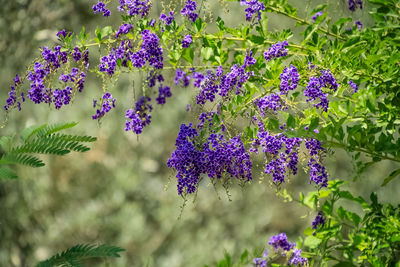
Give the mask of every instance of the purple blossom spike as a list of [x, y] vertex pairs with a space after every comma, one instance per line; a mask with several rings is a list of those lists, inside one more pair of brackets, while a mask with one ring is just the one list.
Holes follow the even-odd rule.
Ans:
[[325, 220], [324, 213], [321, 211], [319, 211], [317, 215], [313, 221], [312, 224], [312, 229], [317, 229], [320, 224], [322, 228], [325, 224]]
[[96, 110], [96, 114], [92, 116], [93, 121], [94, 120], [99, 119], [105, 116], [106, 113], [110, 112], [112, 108], [115, 108], [116, 104], [115, 106], [116, 99], [112, 97], [112, 95], [108, 92], [106, 92], [102, 97], [102, 104], [101, 108]]
[[255, 13], [256, 15], [257, 13], [257, 21], [260, 21], [261, 17], [261, 13], [264, 9], [265, 11], [265, 6], [261, 1], [255, 0], [241, 0], [240, 4], [243, 6], [247, 6], [246, 10], [245, 8], [246, 15], [246, 19], [247, 21], [251, 21]]
[[270, 245], [274, 247], [274, 249], [278, 251], [278, 250], [289, 251], [295, 247], [295, 243], [289, 243], [287, 239], [287, 237], [285, 233], [281, 233], [277, 235], [271, 237], [269, 242], [267, 243]]
[[348, 84], [353, 88], [353, 92], [356, 93], [358, 92], [358, 88], [357, 84], [356, 84], [351, 80], [349, 80]]
[[163, 23], [164, 22], [165, 25], [170, 25], [174, 19], [174, 13], [175, 12], [171, 11], [170, 10], [169, 15], [168, 17], [167, 15], [163, 13], [160, 15], [160, 19]]
[[126, 24], [121, 25], [115, 36], [116, 40], [120, 35], [127, 34], [133, 27], [133, 25], [132, 24], [128, 24], [124, 23]]
[[277, 58], [287, 56], [288, 52], [288, 49], [286, 48], [289, 44], [288, 41], [282, 41], [284, 42], [279, 42], [271, 46], [267, 52], [264, 52], [264, 57], [266, 61], [269, 61], [273, 59], [273, 58]]
[[125, 129], [125, 131], [132, 131], [136, 133], [137, 134], [141, 134], [143, 130], [143, 128], [151, 123], [151, 119], [152, 117], [149, 113], [153, 110], [152, 105], [149, 104], [151, 100], [151, 98], [143, 96], [141, 96], [139, 100], [135, 105], [135, 109], [130, 109], [126, 111], [126, 115], [124, 116], [129, 120], [126, 120]]
[[275, 94], [270, 94], [260, 99], [256, 99], [254, 102], [258, 107], [262, 116], [265, 117], [265, 110], [268, 109], [272, 110], [276, 115], [277, 110], [282, 110], [285, 106], [286, 105], [279, 95]]
[[99, 13], [103, 13], [104, 18], [105, 17], [109, 17], [111, 14], [110, 10], [106, 8], [106, 4], [101, 1], [100, 2], [99, 0], [97, 4], [92, 7], [94, 8], [92, 8], [95, 14]]
[[312, 16], [312, 20], [314, 24], [315, 23], [317, 18], [318, 18], [318, 17], [323, 15], [322, 11], [320, 11], [316, 13]]
[[183, 38], [182, 43], [182, 48], [188, 48], [192, 42], [192, 37], [189, 33], [189, 35], [187, 35]]
[[292, 65], [291, 64], [289, 68], [285, 68], [280, 76], [281, 81], [280, 85], [280, 89], [281, 95], [286, 94], [290, 91], [296, 89], [298, 85], [299, 81], [299, 75], [298, 71], [296, 67]]
[[363, 1], [361, 0], [348, 0], [348, 7], [350, 11], [354, 12], [357, 8], [359, 5], [360, 9], [363, 9]]
[[294, 249], [293, 254], [290, 260], [289, 259], [289, 264], [292, 265], [298, 266], [299, 265], [307, 265], [307, 259], [302, 257], [301, 256], [301, 250], [299, 249]]
[[185, 5], [181, 11], [181, 14], [184, 16], [189, 17], [187, 18], [193, 22], [195, 22], [198, 16], [197, 12], [196, 14], [195, 12], [197, 8], [197, 5], [195, 1], [191, 0], [187, 0], [185, 3]]
[[118, 10], [122, 12], [125, 12], [127, 15], [132, 16], [140, 15], [142, 18], [147, 16], [150, 10], [152, 5], [152, 1], [150, 0], [142, 0], [144, 1], [138, 0], [119, 0], [119, 3]]

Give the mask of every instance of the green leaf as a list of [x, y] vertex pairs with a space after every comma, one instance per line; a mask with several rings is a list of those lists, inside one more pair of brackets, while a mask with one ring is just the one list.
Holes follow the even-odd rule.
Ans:
[[312, 249], [316, 248], [321, 244], [322, 240], [312, 235], [305, 237], [304, 246], [305, 244], [305, 246], [310, 248]]
[[210, 47], [203, 47], [201, 50], [202, 55], [205, 60], [209, 60], [213, 54], [213, 49]]
[[194, 52], [192, 48], [185, 48], [182, 53], [182, 58], [183, 58], [191, 64], [193, 63], [194, 56]]
[[3, 167], [1, 167], [0, 170], [0, 179], [14, 179], [18, 178], [17, 174], [13, 171], [7, 168]]
[[381, 186], [383, 187], [386, 186], [386, 185], [400, 174], [400, 168], [396, 170], [391, 173], [388, 177], [384, 179], [384, 181]]

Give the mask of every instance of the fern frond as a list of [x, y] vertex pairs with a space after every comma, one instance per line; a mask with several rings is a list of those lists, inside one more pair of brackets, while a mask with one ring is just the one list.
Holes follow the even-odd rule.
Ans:
[[0, 170], [0, 179], [14, 179], [18, 178], [18, 177], [15, 172], [7, 168], [1, 167]]
[[67, 123], [57, 123], [49, 125], [39, 130], [37, 133], [38, 136], [41, 137], [45, 136], [50, 135], [59, 131], [71, 128], [77, 125], [79, 123], [75, 122], [71, 122]]
[[31, 137], [44, 128], [47, 127], [47, 124], [43, 124], [45, 125], [34, 125], [24, 129], [21, 133], [21, 139], [24, 141], [26, 141], [30, 139]]
[[25, 165], [33, 167], [41, 167], [45, 165], [41, 160], [36, 157], [30, 155], [20, 154], [15, 154], [11, 153], [9, 154], [5, 154], [1, 157], [0, 162], [0, 164], [16, 164]]
[[97, 140], [97, 138], [96, 137], [88, 136], [82, 136], [72, 135], [62, 134], [56, 133], [58, 134], [52, 134], [51, 137], [53, 137], [53, 136], [66, 141], [83, 142], [93, 142]]
[[12, 142], [12, 138], [7, 136], [2, 136], [0, 139], [0, 147], [4, 150], [2, 151], [8, 152], [10, 150]]
[[125, 250], [119, 247], [104, 245], [97, 246], [95, 245], [77, 245], [70, 248], [54, 256], [49, 259], [39, 263], [36, 267], [46, 267], [67, 266], [71, 266], [78, 267], [83, 266], [81, 262], [82, 260], [90, 258], [120, 257], [119, 253], [125, 251]]
[[60, 141], [59, 143], [54, 144], [51, 140], [44, 139], [42, 140], [36, 140], [14, 148], [12, 149], [11, 153], [17, 154], [30, 153], [45, 154], [64, 155], [70, 152], [71, 151], [65, 148], [65, 144], [60, 143], [64, 141]]

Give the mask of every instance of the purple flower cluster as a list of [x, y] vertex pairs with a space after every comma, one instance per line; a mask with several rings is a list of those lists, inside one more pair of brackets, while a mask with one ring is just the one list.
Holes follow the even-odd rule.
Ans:
[[325, 150], [319, 141], [315, 139], [307, 139], [305, 143], [305, 145], [311, 157], [308, 163], [308, 166], [310, 170], [310, 183], [313, 182], [319, 186], [322, 187], [327, 187], [328, 177], [328, 175], [325, 168], [322, 164], [323, 157], [326, 151]]
[[360, 21], [356, 21], [355, 23], [357, 27], [357, 28], [360, 32], [361, 30], [363, 26], [363, 25]]
[[296, 245], [295, 243], [289, 243], [287, 239], [287, 235], [285, 233], [281, 233], [277, 235], [271, 237], [269, 242], [267, 243], [272, 246], [273, 246], [275, 251], [289, 251], [293, 249]]
[[259, 128], [257, 135], [257, 138], [254, 139], [252, 148], [250, 150], [251, 152], [258, 153], [258, 149], [261, 147], [266, 159], [265, 173], [272, 174], [273, 180], [274, 183], [279, 184], [283, 183], [286, 177], [287, 169], [292, 173], [295, 174], [297, 173], [297, 169], [299, 148], [303, 140], [300, 138], [295, 137], [291, 138], [287, 137], [283, 134], [271, 135], [269, 132], [265, 131], [263, 124], [259, 120], [258, 124]]
[[[127, 66], [127, 61], [133, 57], [132, 46], [130, 40], [123, 40], [118, 48], [113, 48], [109, 55], [104, 56], [100, 59], [99, 70], [101, 72], [106, 72], [110, 75], [113, 75], [115, 72], [117, 64], [117, 60], [120, 59], [122, 62], [122, 66]], [[133, 59], [132, 62], [133, 64]]]
[[103, 16], [108, 17], [112, 14], [111, 13], [110, 10], [106, 8], [106, 4], [101, 1], [97, 1], [99, 2], [97, 4], [93, 6], [93, 10], [95, 14], [98, 13], [103, 13]]
[[151, 0], [142, 0], [144, 1], [138, 0], [119, 0], [119, 4], [118, 9], [119, 11], [124, 12], [128, 15], [133, 16], [137, 15], [141, 15], [142, 18], [148, 15], [149, 12], [151, 8], [152, 4]]
[[[115, 104], [116, 100], [115, 98], [113, 99], [112, 95], [108, 92], [107, 92], [102, 96], [102, 100], [101, 109], [96, 109], [96, 114], [92, 116], [93, 121], [94, 120], [99, 119], [105, 116], [105, 114], [109, 112], [113, 108], [115, 108]], [[95, 108], [97, 105], [97, 100], [94, 100], [93, 105]]]
[[257, 13], [257, 20], [259, 21], [261, 18], [261, 11], [265, 10], [265, 7], [263, 3], [257, 0], [241, 0], [240, 4], [243, 6], [249, 6], [245, 9], [246, 15], [246, 19], [247, 21], [251, 21], [252, 18], [255, 13]]
[[182, 48], [188, 48], [192, 42], [192, 36], [189, 34], [185, 36], [182, 41]]
[[57, 89], [54, 90], [53, 95], [53, 99], [54, 105], [56, 109], [60, 109], [63, 105], [67, 105], [70, 103], [72, 94], [72, 89], [70, 86], [66, 86], [65, 88], [61, 90]]
[[312, 16], [312, 20], [314, 24], [315, 23], [317, 18], [318, 18], [318, 17], [323, 15], [323, 13], [324, 12], [320, 11], [316, 13]]
[[297, 88], [299, 81], [299, 75], [298, 71], [296, 67], [292, 65], [291, 64], [289, 68], [285, 67], [285, 68], [280, 76], [281, 81], [280, 85], [280, 89], [281, 95], [286, 94], [291, 90], [295, 90]]
[[[290, 258], [288, 258], [287, 265], [307, 265], [307, 259], [302, 257], [301, 256], [301, 250], [296, 248], [295, 249], [296, 243], [292, 243], [288, 242], [286, 233], [281, 233], [271, 237], [268, 244], [274, 247], [274, 252], [279, 255], [287, 257], [287, 254], [289, 254]], [[268, 266], [267, 258], [268, 254], [268, 250], [265, 250], [262, 258], [255, 258], [253, 261], [255, 267], [264, 267]]]
[[185, 72], [177, 68], [176, 73], [174, 80], [175, 84], [178, 85], [181, 83], [182, 83], [184, 87], [188, 87], [190, 83], [191, 76]]
[[201, 174], [207, 174], [210, 179], [221, 178], [225, 173], [240, 180], [249, 181], [252, 179], [251, 171], [252, 165], [249, 154], [247, 153], [239, 136], [234, 137], [230, 140], [226, 140], [224, 136], [220, 134], [211, 134], [202, 145], [197, 138], [200, 135], [198, 129], [192, 127], [192, 123], [188, 125], [182, 124], [176, 142], [176, 149], [171, 155], [167, 162], [168, 168], [173, 168], [177, 171], [178, 187], [178, 195], [185, 193], [190, 194], [195, 192], [200, 178]]
[[[59, 78], [60, 82], [64, 82], [65, 83], [69, 82], [73, 83], [80, 93], [83, 90], [85, 81], [86, 75], [83, 71], [79, 73], [79, 69], [77, 68], [72, 68], [71, 73], [69, 74], [61, 74]], [[71, 86], [66, 86], [65, 88], [61, 90], [59, 89], [55, 89], [53, 93], [53, 99], [54, 105], [56, 109], [60, 109], [63, 105], [67, 105], [70, 103], [72, 95], [73, 90]]]
[[141, 96], [139, 100], [135, 105], [135, 109], [130, 109], [126, 111], [126, 118], [130, 120], [127, 120], [126, 123], [125, 131], [132, 131], [136, 133], [137, 134], [141, 134], [143, 130], [143, 128], [151, 123], [151, 115], [149, 114], [152, 110], [153, 109], [151, 105], [148, 103], [152, 100], [151, 99], [150, 97]]
[[301, 249], [294, 249], [291, 258], [288, 263], [291, 265], [296, 265], [294, 266], [303, 265], [307, 265], [307, 259], [302, 257], [301, 256]]
[[357, 6], [359, 6], [361, 10], [363, 7], [363, 1], [361, 0], [348, 0], [348, 6], [349, 10], [354, 12], [357, 8]]
[[[143, 54], [144, 59], [148, 61], [149, 65], [155, 68], [156, 69], [162, 69], [163, 67], [163, 49], [160, 45], [159, 42], [159, 38], [156, 34], [152, 33], [148, 30], [144, 30], [141, 34], [142, 34], [142, 39], [143, 41], [141, 45], [141, 49], [138, 55], [137, 53], [135, 59], [137, 59], [137, 56], [142, 56]], [[133, 60], [134, 56], [132, 56]]]
[[160, 20], [166, 24], [166, 25], [170, 25], [174, 19], [174, 13], [175, 12], [171, 11], [169, 12], [169, 16], [165, 15], [167, 14], [162, 13], [160, 16]]
[[133, 27], [133, 25], [131, 24], [123, 24], [123, 26], [122, 24], [116, 34], [115, 38], [117, 39], [121, 34], [127, 34]]
[[256, 267], [267, 267], [267, 260], [268, 254], [268, 250], [266, 249], [263, 254], [263, 257], [261, 258], [254, 258], [253, 262], [255, 266]]
[[[7, 111], [16, 104], [17, 104], [18, 109], [21, 110], [21, 103], [17, 98], [17, 94], [16, 89], [22, 82], [17, 73], [16, 76], [14, 79], [14, 84], [11, 88], [10, 92], [8, 94], [9, 96], [7, 100], [6, 99], [6, 104], [3, 108]], [[20, 95], [22, 102], [24, 102], [25, 101], [24, 94], [22, 91]]]
[[172, 94], [169, 86], [162, 87], [164, 86], [160, 85], [159, 88], [159, 94], [157, 98], [156, 97], [157, 104], [165, 104], [166, 102], [166, 98], [168, 98], [172, 96]]
[[181, 11], [181, 13], [182, 15], [187, 17], [193, 22], [195, 22], [198, 16], [197, 12], [196, 14], [195, 12], [197, 8], [197, 5], [195, 1], [191, 0], [187, 0], [185, 3], [185, 5]]
[[254, 102], [258, 107], [262, 116], [265, 117], [265, 110], [268, 109], [273, 110], [273, 111], [276, 115], [276, 111], [279, 110], [283, 109], [285, 107], [285, 103], [278, 94], [270, 94], [260, 99], [256, 99]]
[[321, 70], [321, 76], [317, 77], [312, 76], [309, 81], [303, 94], [307, 97], [307, 102], [315, 100], [320, 98], [320, 103], [314, 104], [315, 107], [319, 108], [321, 107], [326, 113], [330, 104], [327, 99], [327, 93], [324, 93], [322, 90], [323, 87], [336, 91], [338, 87], [338, 85], [335, 79], [332, 74], [329, 70]]
[[61, 38], [61, 35], [63, 38], [70, 37], [72, 34], [72, 32], [66, 32], [66, 30], [64, 29], [61, 31], [57, 32], [56, 36], [60, 38]]
[[240, 94], [243, 84], [255, 73], [246, 71], [246, 67], [256, 63], [250, 52], [245, 58], [244, 63], [245, 64], [241, 65], [236, 64], [231, 67], [230, 71], [225, 74], [224, 75], [222, 67], [218, 67], [216, 74], [209, 70], [203, 79], [201, 86], [200, 91], [196, 98], [197, 100], [197, 104], [205, 104], [207, 100], [213, 102], [217, 93], [223, 97], [227, 97], [229, 92], [234, 88], [236, 95]]
[[288, 49], [286, 48], [289, 44], [288, 41], [282, 41], [284, 42], [279, 42], [271, 46], [268, 51], [264, 52], [264, 57], [266, 61], [269, 61], [273, 59], [273, 58], [277, 58], [287, 56], [288, 52]]
[[320, 210], [312, 223], [312, 229], [317, 229], [318, 227], [319, 226], [323, 227], [324, 226], [326, 221], [324, 215], [325, 214], [321, 211]]
[[358, 92], [358, 88], [357, 84], [356, 84], [351, 80], [349, 80], [348, 84], [353, 88], [353, 92], [356, 93]]

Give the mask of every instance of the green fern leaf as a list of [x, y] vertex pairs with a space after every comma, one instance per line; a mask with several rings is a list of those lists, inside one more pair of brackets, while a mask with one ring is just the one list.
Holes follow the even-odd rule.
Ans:
[[38, 136], [41, 137], [45, 136], [50, 135], [59, 131], [60, 131], [71, 128], [77, 125], [79, 123], [75, 122], [70, 122], [68, 123], [57, 123], [49, 125], [39, 130], [37, 133]]
[[0, 170], [0, 179], [14, 179], [18, 178], [18, 177], [15, 172], [7, 168], [1, 167]]
[[102, 245], [98, 246], [94, 245], [77, 245], [71, 248], [70, 248], [65, 251], [54, 256], [49, 259], [39, 263], [36, 267], [47, 267], [70, 266], [79, 267], [83, 266], [81, 262], [86, 259], [93, 258], [118, 257], [120, 257], [119, 253], [124, 251], [124, 249], [118, 247], [106, 245]]
[[16, 164], [25, 165], [33, 167], [41, 167], [45, 165], [41, 160], [36, 157], [28, 155], [22, 154], [15, 154], [9, 153], [11, 154], [5, 154], [1, 157], [0, 162], [0, 164]]
[[0, 147], [4, 150], [2, 151], [8, 152], [10, 150], [12, 142], [12, 138], [7, 136], [2, 136], [0, 139]]
[[62, 134], [56, 133], [58, 134], [52, 134], [51, 137], [54, 137], [65, 140], [66, 141], [86, 142], [93, 142], [97, 140], [97, 138], [96, 137], [88, 136], [82, 136], [72, 135]]
[[48, 126], [46, 125], [48, 124], [43, 124], [45, 125], [34, 125], [30, 127], [24, 129], [21, 133], [21, 138], [23, 141], [27, 141], [28, 140], [34, 135], [38, 132]]

